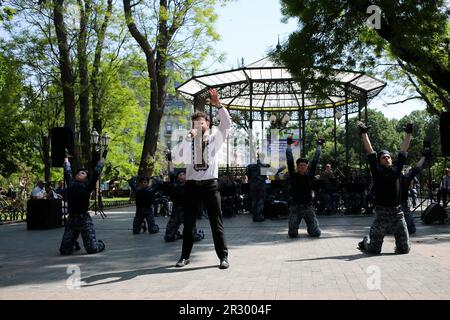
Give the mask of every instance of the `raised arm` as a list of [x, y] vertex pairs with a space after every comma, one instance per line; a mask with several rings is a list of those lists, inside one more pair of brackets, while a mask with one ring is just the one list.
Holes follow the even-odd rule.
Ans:
[[361, 137], [364, 149], [365, 150], [367, 154], [372, 154], [374, 151], [372, 147], [371, 143], [368, 136], [368, 129], [370, 128], [363, 123], [359, 121], [357, 123]]
[[291, 147], [292, 143], [293, 143], [292, 134], [290, 134], [287, 139], [286, 159], [287, 163], [288, 170], [289, 174], [289, 178], [290, 176], [291, 180], [295, 172], [294, 160]]
[[412, 138], [413, 124], [409, 123], [403, 128], [406, 133], [405, 137], [400, 147], [400, 151], [403, 152], [407, 152], [408, 148], [409, 150], [410, 143]]
[[209, 89], [210, 99], [210, 104], [218, 108], [217, 116], [217, 120], [219, 120], [218, 131], [215, 135], [216, 145], [219, 149], [223, 143], [226, 139], [228, 135], [229, 131], [231, 127], [231, 119], [228, 111], [223, 105], [220, 101], [217, 92], [213, 89]]
[[95, 167], [93, 175], [89, 182], [88, 186], [89, 190], [94, 190], [97, 182], [101, 174], [103, 166], [103, 162], [104, 161], [100, 160]]
[[71, 165], [68, 158], [66, 157], [64, 160], [64, 178], [66, 182], [66, 185], [69, 186], [73, 183], [73, 176], [72, 172]]
[[128, 183], [131, 189], [135, 194], [137, 190], [137, 180], [138, 176], [136, 175], [134, 176], [129, 180], [128, 179]]

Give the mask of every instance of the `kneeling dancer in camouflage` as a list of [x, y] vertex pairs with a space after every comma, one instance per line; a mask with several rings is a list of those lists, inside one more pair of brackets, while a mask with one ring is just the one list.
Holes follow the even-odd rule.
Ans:
[[368, 136], [368, 127], [359, 121], [358, 125], [364, 147], [368, 155], [368, 160], [373, 180], [373, 189], [375, 193], [375, 218], [370, 229], [369, 237], [366, 236], [358, 245], [359, 249], [364, 252], [380, 254], [386, 230], [391, 230], [394, 235], [396, 245], [395, 252], [399, 254], [407, 254], [410, 250], [410, 246], [409, 235], [405, 218], [400, 206], [401, 199], [400, 194], [400, 182], [403, 167], [406, 161], [407, 153], [411, 139], [413, 125], [409, 124], [404, 128], [406, 135], [402, 144], [395, 164], [393, 163], [391, 155], [386, 149], [376, 153], [373, 149]]
[[89, 208], [89, 199], [91, 194], [95, 187], [102, 170], [103, 164], [102, 160], [98, 161], [93, 175], [91, 179], [88, 178], [88, 171], [83, 168], [78, 170], [73, 177], [70, 163], [67, 156], [64, 161], [64, 174], [67, 186], [68, 218], [65, 227], [65, 229], [60, 248], [60, 253], [63, 255], [71, 254], [80, 249], [77, 240], [81, 232], [83, 243], [87, 253], [91, 254], [103, 251], [105, 249], [105, 245], [101, 240], [97, 240], [92, 220], [88, 212]]
[[290, 238], [294, 238], [298, 236], [298, 230], [302, 219], [304, 218], [307, 225], [307, 231], [310, 236], [314, 237], [318, 237], [322, 234], [312, 205], [312, 184], [320, 155], [324, 139], [318, 139], [316, 152], [308, 170], [308, 160], [305, 158], [300, 158], [296, 160], [297, 171], [294, 170], [294, 161], [291, 146], [293, 142], [292, 133], [287, 139], [286, 159], [289, 172], [289, 179], [291, 198], [290, 204], [289, 227], [288, 234]]

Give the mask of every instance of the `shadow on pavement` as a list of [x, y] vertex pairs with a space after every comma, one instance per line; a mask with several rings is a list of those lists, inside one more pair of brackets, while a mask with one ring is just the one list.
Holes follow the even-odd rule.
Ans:
[[332, 256], [326, 257], [322, 257], [307, 259], [287, 260], [285, 261], [288, 262], [298, 262], [307, 261], [328, 260], [333, 259], [336, 260], [340, 260], [351, 261], [368, 258], [375, 257], [383, 256], [387, 256], [398, 255], [394, 253], [369, 254], [365, 253], [357, 253], [359, 254], [348, 255]]
[[[186, 272], [214, 268], [218, 268], [218, 265], [214, 265], [199, 267], [189, 267], [177, 268], [172, 265], [154, 268], [144, 269], [120, 272], [108, 273], [90, 276], [81, 280], [82, 287], [89, 287], [114, 283], [125, 281], [128, 281], [136, 277], [150, 274], [167, 273], [171, 273]], [[119, 278], [114, 280], [106, 281], [101, 281], [110, 278]], [[100, 281], [100, 283], [95, 283]]]

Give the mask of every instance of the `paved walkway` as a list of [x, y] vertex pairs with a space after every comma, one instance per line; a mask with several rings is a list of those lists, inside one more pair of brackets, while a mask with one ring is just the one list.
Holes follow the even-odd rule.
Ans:
[[[394, 237], [386, 236], [381, 256], [361, 254], [356, 248], [357, 244], [369, 230], [372, 217], [318, 217], [323, 231], [320, 239], [308, 238], [303, 221], [298, 239], [287, 238], [287, 220], [267, 220], [261, 223], [254, 223], [248, 215], [244, 215], [225, 219], [225, 230], [230, 253], [229, 260], [231, 267], [226, 270], [220, 270], [213, 246], [208, 220], [204, 218], [198, 221], [198, 226], [205, 231], [206, 239], [194, 244], [190, 265], [180, 269], [173, 267], [181, 253], [181, 241], [166, 244], [163, 239], [167, 218], [158, 217], [157, 221], [161, 228], [161, 233], [133, 235], [130, 228], [134, 214], [134, 207], [107, 211], [108, 218], [93, 216], [98, 238], [106, 242], [106, 251], [95, 255], [86, 255], [84, 249], [71, 256], [59, 256], [58, 251], [63, 229], [27, 231], [25, 223], [0, 226], [0, 299], [201, 299], [236, 299], [240, 300], [255, 299], [273, 300], [280, 299], [450, 299], [450, 225], [425, 226], [416, 218], [418, 228], [417, 235], [412, 236], [412, 252], [406, 255], [394, 255]], [[77, 288], [77, 275], [81, 276], [81, 285]]]

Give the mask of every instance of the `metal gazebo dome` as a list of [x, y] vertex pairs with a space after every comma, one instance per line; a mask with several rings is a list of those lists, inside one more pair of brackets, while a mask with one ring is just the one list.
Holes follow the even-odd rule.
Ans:
[[[319, 98], [318, 94], [302, 88], [298, 82], [285, 67], [267, 57], [241, 68], [197, 76], [194, 76], [176, 88], [177, 92], [186, 99], [196, 105], [196, 98], [201, 96], [210, 88], [217, 89], [222, 103], [226, 105], [230, 113], [237, 115], [249, 112], [250, 119], [248, 127], [252, 128], [254, 121], [260, 121], [263, 128], [263, 122], [269, 120], [270, 115], [281, 112], [290, 113], [290, 120], [297, 120], [304, 136], [305, 121], [312, 118], [332, 118], [339, 114], [344, 115], [346, 120], [346, 128], [348, 123], [348, 115], [358, 112], [358, 116], [361, 117], [361, 111], [365, 109], [365, 116], [367, 121], [367, 102], [378, 94], [385, 87], [386, 83], [363, 72], [344, 70], [335, 70], [334, 77], [335, 85], [330, 91], [334, 93], [324, 98]], [[320, 71], [316, 70], [316, 75], [320, 76]]]

